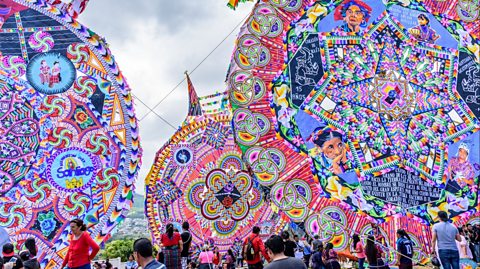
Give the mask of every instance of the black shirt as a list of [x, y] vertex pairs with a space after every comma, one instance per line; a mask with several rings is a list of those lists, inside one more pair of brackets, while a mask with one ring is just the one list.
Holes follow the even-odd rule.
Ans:
[[183, 242], [183, 248], [181, 253], [181, 257], [188, 257], [189, 255], [189, 251], [192, 239], [192, 237], [189, 231], [186, 231], [181, 234], [181, 238]]
[[19, 269], [23, 267], [23, 263], [20, 257], [16, 255], [15, 255], [11, 257], [3, 257], [3, 263], [4, 265], [12, 260], [16, 260], [16, 261], [12, 269]]
[[40, 269], [40, 265], [37, 259], [35, 258], [34, 258], [23, 262], [23, 265], [25, 269]]
[[295, 257], [295, 250], [297, 247], [296, 243], [290, 240], [286, 240], [288, 241], [285, 241], [285, 249], [284, 254], [287, 256], [291, 257]]

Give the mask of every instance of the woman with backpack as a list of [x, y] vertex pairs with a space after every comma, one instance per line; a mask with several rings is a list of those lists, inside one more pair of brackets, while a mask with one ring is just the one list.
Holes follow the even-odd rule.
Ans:
[[333, 249], [333, 244], [331, 243], [327, 243], [325, 249], [323, 253], [323, 260], [326, 269], [341, 269], [340, 264], [338, 260], [338, 256], [336, 252]]

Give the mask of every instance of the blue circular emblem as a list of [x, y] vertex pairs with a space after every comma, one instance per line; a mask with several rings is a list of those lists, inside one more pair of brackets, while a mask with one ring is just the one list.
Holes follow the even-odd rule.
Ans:
[[93, 155], [89, 152], [81, 148], [74, 148], [63, 149], [56, 152], [48, 161], [49, 164], [47, 168], [47, 178], [52, 185], [61, 190], [68, 192], [76, 192], [81, 191], [87, 188], [95, 178], [100, 166], [97, 157]]
[[66, 92], [72, 85], [76, 77], [76, 70], [72, 62], [65, 56], [59, 53], [48, 52], [46, 53], [41, 53], [34, 56], [29, 62], [27, 68], [27, 73], [26, 75], [27, 79], [34, 89], [45, 94], [56, 94]]
[[177, 165], [181, 166], [185, 166], [191, 163], [193, 158], [193, 154], [191, 149], [187, 148], [180, 148], [174, 152], [174, 159]]

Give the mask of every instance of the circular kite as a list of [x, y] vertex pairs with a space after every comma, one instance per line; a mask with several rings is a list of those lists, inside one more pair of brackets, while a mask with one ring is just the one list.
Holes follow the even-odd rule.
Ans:
[[231, 123], [231, 117], [225, 92], [206, 97], [198, 97], [188, 76], [190, 103], [188, 115], [182, 126], [158, 152], [151, 170], [146, 180], [146, 213], [154, 242], [158, 246], [166, 224], [171, 223], [181, 231], [181, 224], [188, 221], [194, 244], [214, 241], [221, 251], [227, 251], [235, 241], [243, 240], [250, 233], [255, 225], [260, 226], [263, 234], [268, 235], [281, 229], [284, 222], [265, 201], [268, 192], [252, 176], [247, 165], [242, 159], [242, 152], [235, 143]]
[[480, 168], [480, 75], [478, 9], [470, 9], [466, 1], [390, 1], [370, 0], [319, 1], [301, 0], [282, 1], [271, 0], [258, 2], [239, 35], [227, 78], [236, 140], [244, 157], [261, 186], [269, 188], [271, 203], [276, 211], [302, 227], [311, 236], [318, 234], [324, 239], [332, 242], [337, 250], [348, 250], [348, 240], [354, 232], [364, 236], [371, 233], [383, 234], [385, 247], [394, 246], [396, 229], [403, 228], [410, 233], [419, 254], [415, 258], [420, 262], [430, 251], [430, 225], [437, 220], [437, 212], [445, 209], [458, 224], [464, 222], [479, 212], [478, 188]]
[[10, 240], [19, 250], [27, 238], [34, 237], [40, 252], [38, 258], [43, 268], [58, 268], [66, 254], [68, 246], [69, 221], [75, 218], [83, 219], [97, 244], [107, 240], [116, 224], [123, 219], [132, 204], [133, 185], [140, 163], [140, 152], [137, 125], [129, 87], [115, 62], [105, 41], [76, 21], [60, 7], [44, 1], [8, 1], [1, 1], [0, 40], [0, 160], [0, 228], [2, 234], [7, 233]]

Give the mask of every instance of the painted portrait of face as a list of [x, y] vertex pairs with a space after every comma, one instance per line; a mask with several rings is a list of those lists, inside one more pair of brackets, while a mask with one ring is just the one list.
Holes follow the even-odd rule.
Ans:
[[451, 158], [448, 165], [447, 170], [448, 179], [457, 182], [460, 187], [463, 187], [467, 185], [474, 185], [475, 170], [472, 164], [469, 160], [470, 148], [468, 144], [462, 142], [459, 146], [455, 157]]
[[342, 138], [332, 136], [330, 140], [324, 142], [321, 148], [322, 152], [324, 153], [326, 157], [330, 159], [334, 159], [342, 154], [345, 148], [345, 145], [341, 139]]
[[467, 149], [463, 148], [459, 148], [457, 155], [458, 155], [459, 161], [463, 163], [467, 161], [468, 156], [468, 152]]
[[428, 17], [423, 14], [421, 14], [417, 17], [418, 23], [419, 25], [424, 26], [429, 24], [429, 20]]
[[339, 174], [343, 173], [345, 169], [345, 165], [347, 161], [346, 154], [347, 149], [342, 134], [328, 127], [324, 127], [322, 128], [318, 128], [312, 133], [311, 140], [316, 146], [317, 152], [320, 152], [319, 160], [323, 166], [331, 171], [335, 174]]
[[368, 21], [372, 12], [372, 8], [361, 0], [346, 0], [340, 5], [336, 9], [334, 15], [334, 20], [343, 20], [344, 24], [339, 27], [341, 31], [346, 32], [351, 32], [358, 33], [362, 27], [366, 27]]
[[359, 26], [364, 20], [364, 15], [362, 11], [359, 6], [355, 5], [351, 5], [346, 11], [345, 21], [349, 26], [354, 27]]

